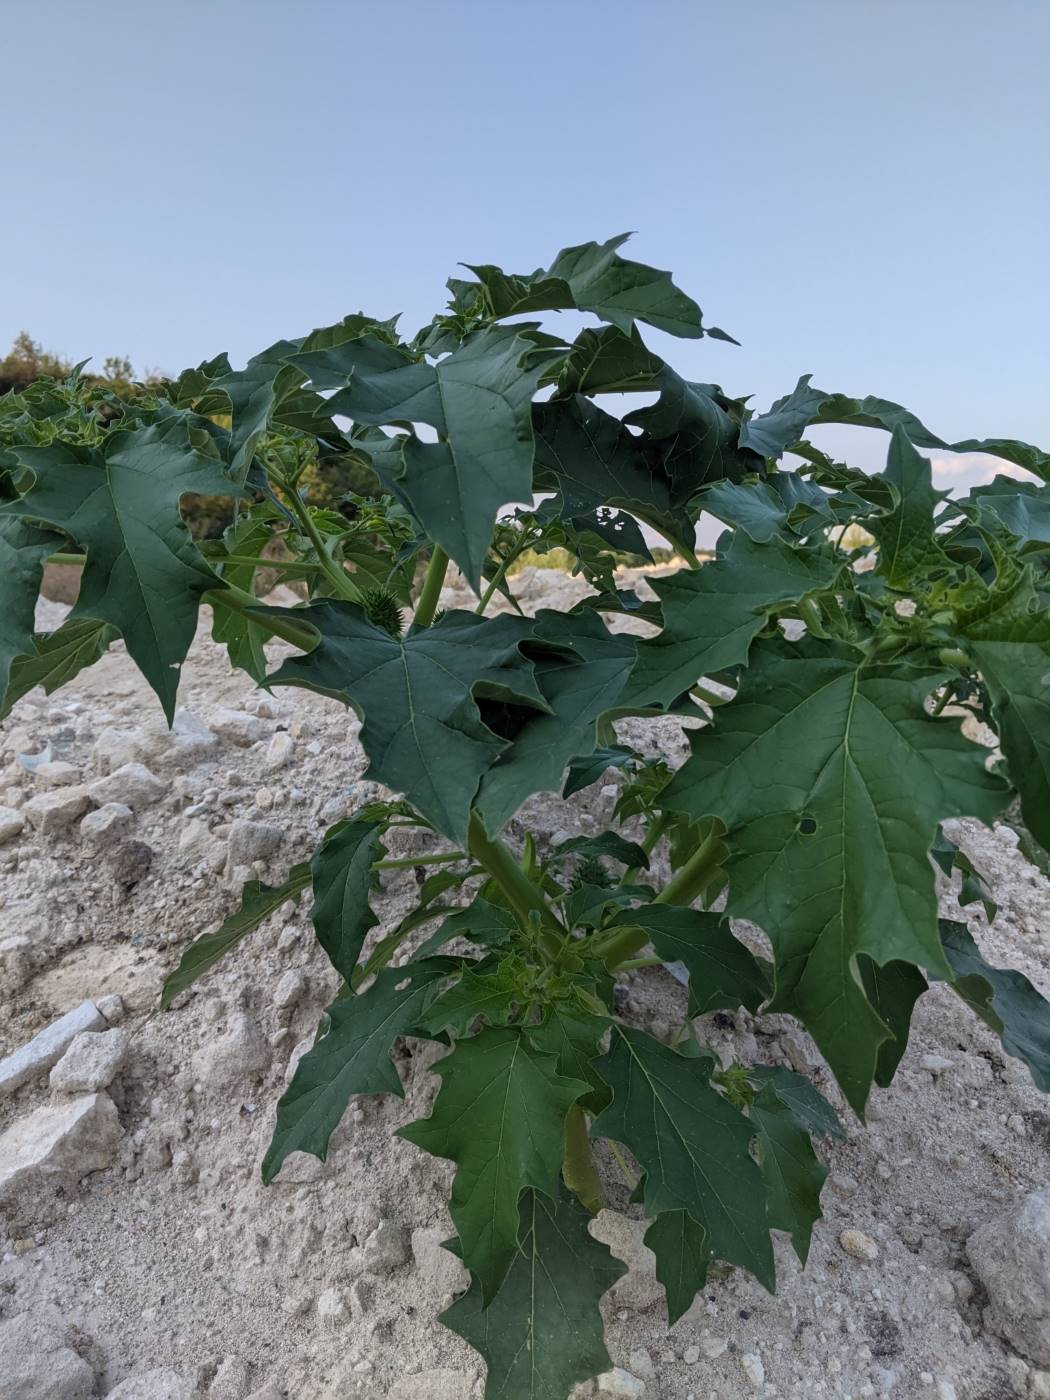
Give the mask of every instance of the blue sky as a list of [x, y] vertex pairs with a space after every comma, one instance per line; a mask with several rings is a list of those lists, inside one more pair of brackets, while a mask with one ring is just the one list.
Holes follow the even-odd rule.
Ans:
[[[651, 340], [686, 373], [767, 404], [810, 371], [819, 387], [902, 400], [944, 437], [1007, 435], [1050, 444], [1050, 293], [1046, 248], [1050, 223], [1050, 7], [1045, 0], [795, 0], [483, 3], [333, 0], [180, 0], [179, 4], [36, 0], [5, 15], [5, 159], [0, 343], [22, 329], [69, 358], [128, 354], [137, 367], [174, 372], [226, 348], [236, 364], [269, 342], [361, 309], [421, 325], [443, 301], [443, 283], [460, 258], [531, 271], [563, 245], [637, 229], [628, 254], [667, 268], [743, 346]], [[824, 444], [876, 468], [884, 450], [882, 435], [827, 429]], [[988, 463], [941, 463], [945, 486], [983, 478]]]

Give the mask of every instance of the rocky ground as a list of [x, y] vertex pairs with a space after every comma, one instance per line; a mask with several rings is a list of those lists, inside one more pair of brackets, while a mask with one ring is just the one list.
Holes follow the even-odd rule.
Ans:
[[[296, 1154], [269, 1189], [258, 1178], [278, 1096], [336, 983], [310, 936], [305, 907], [287, 906], [169, 1013], [156, 1013], [159, 985], [188, 942], [232, 910], [243, 878], [279, 879], [350, 806], [372, 797], [354, 718], [334, 703], [299, 691], [256, 692], [201, 632], [184, 671], [181, 712], [171, 733], [120, 646], [54, 698], [32, 694], [0, 729], [0, 1056], [19, 1053], [0, 1067], [0, 1400], [344, 1400], [469, 1400], [484, 1390], [477, 1357], [433, 1318], [461, 1285], [460, 1265], [438, 1246], [448, 1235], [446, 1166], [390, 1134], [429, 1107], [434, 1048], [410, 1042], [398, 1052], [406, 1099], [362, 1099], [348, 1115], [326, 1164]], [[705, 1039], [739, 1058], [806, 1069], [843, 1111], [848, 1140], [824, 1146], [831, 1173], [807, 1271], [782, 1247], [776, 1297], [739, 1272], [715, 1282], [671, 1330], [634, 1211], [613, 1179], [609, 1206], [593, 1227], [631, 1267], [604, 1302], [614, 1371], [600, 1380], [597, 1393], [662, 1400], [893, 1396], [897, 1400], [996, 1400], [1050, 1395], [1050, 1109], [1025, 1070], [943, 986], [922, 1000], [911, 1045], [893, 1088], [876, 1094], [866, 1128], [850, 1119], [808, 1038], [782, 1018], [710, 1017]], [[1011, 832], [961, 823], [954, 835], [989, 880], [1002, 907], [994, 928], [968, 920], [988, 958], [1019, 969], [1050, 995], [1050, 885], [1018, 855]], [[617, 793], [614, 776], [570, 801], [535, 797], [512, 828], [552, 840], [593, 829], [606, 819]], [[658, 1033], [670, 1031], [684, 1009], [683, 991], [665, 972], [632, 974], [626, 1015]], [[379, 936], [413, 903], [415, 881], [411, 869], [384, 877]], [[532, 603], [572, 594], [572, 581], [544, 572], [521, 581]], [[684, 744], [673, 723], [649, 726], [645, 742], [678, 761]], [[44, 602], [42, 625], [55, 626], [65, 608]], [[411, 837], [390, 852], [412, 855]], [[960, 916], [947, 886], [945, 910]]]

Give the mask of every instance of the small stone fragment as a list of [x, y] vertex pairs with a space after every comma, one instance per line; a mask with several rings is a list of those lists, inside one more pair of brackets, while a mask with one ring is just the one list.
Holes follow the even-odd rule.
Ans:
[[0, 1322], [0, 1400], [89, 1400], [95, 1393], [94, 1370], [68, 1345], [67, 1330], [56, 1310], [41, 1308]]
[[953, 1061], [939, 1054], [929, 1053], [922, 1056], [920, 1060], [920, 1067], [936, 1077], [953, 1067]]
[[1028, 1195], [1006, 1213], [986, 1223], [971, 1235], [966, 1245], [970, 1261], [988, 1293], [990, 1306], [984, 1312], [985, 1325], [1006, 1339], [1019, 1352], [1040, 1367], [1050, 1366], [1050, 1186]]
[[272, 737], [267, 748], [265, 759], [265, 766], [271, 770], [276, 770], [285, 766], [291, 757], [294, 747], [294, 741], [289, 733], [285, 731], [278, 731]]
[[254, 1021], [246, 1013], [238, 1012], [231, 1016], [227, 1032], [197, 1053], [194, 1059], [195, 1076], [203, 1082], [215, 1085], [231, 1084], [244, 1076], [263, 1073], [269, 1066], [271, 1054], [269, 1044]]
[[107, 1394], [106, 1400], [200, 1400], [200, 1393], [194, 1383], [167, 1369], [159, 1369], [128, 1378]]
[[218, 1368], [207, 1393], [208, 1400], [244, 1400], [248, 1393], [249, 1381], [249, 1368], [246, 1362], [239, 1357], [231, 1355], [224, 1358]]
[[306, 979], [300, 971], [292, 969], [283, 974], [278, 982], [274, 995], [274, 1003], [279, 1008], [292, 1008], [304, 997], [307, 988]]
[[469, 1284], [469, 1275], [461, 1260], [449, 1251], [441, 1247], [444, 1240], [448, 1238], [448, 1230], [440, 1227], [414, 1229], [411, 1236], [411, 1249], [416, 1268], [430, 1293], [438, 1297], [462, 1292]]
[[319, 1321], [322, 1327], [331, 1330], [337, 1330], [349, 1322], [350, 1314], [342, 1293], [337, 1288], [329, 1288], [322, 1292], [318, 1298], [316, 1308]]
[[96, 810], [90, 812], [81, 819], [79, 828], [82, 838], [98, 846], [112, 844], [121, 839], [124, 833], [133, 820], [132, 808], [120, 802], [108, 802]]
[[708, 1333], [701, 1337], [700, 1348], [704, 1356], [709, 1359], [716, 1359], [725, 1353], [728, 1347], [727, 1340]]
[[228, 742], [240, 747], [248, 747], [264, 739], [268, 732], [267, 727], [259, 717], [240, 710], [222, 709], [215, 712], [210, 716], [209, 724], [212, 731]]
[[66, 1182], [105, 1168], [112, 1163], [122, 1132], [115, 1105], [103, 1092], [73, 1098], [57, 1104], [43, 1107], [11, 1124], [0, 1137], [0, 1205], [12, 1201], [24, 1192], [45, 1194], [53, 1200], [56, 1188]]
[[23, 831], [25, 823], [25, 817], [21, 811], [8, 806], [0, 806], [0, 844], [4, 843], [15, 838]]
[[120, 845], [110, 856], [107, 863], [114, 882], [125, 890], [129, 890], [139, 883], [150, 871], [154, 853], [152, 848], [144, 842], [133, 840]]
[[596, 1377], [598, 1394], [619, 1397], [623, 1400], [640, 1400], [646, 1394], [646, 1384], [640, 1378], [618, 1366]]
[[39, 764], [33, 771], [33, 776], [45, 787], [54, 788], [76, 785], [80, 779], [80, 774], [76, 766], [68, 762], [60, 760], [52, 760]]
[[11, 1093], [22, 1084], [54, 1066], [65, 1053], [75, 1037], [83, 1032], [106, 1029], [106, 1021], [92, 1001], [86, 1001], [43, 1029], [28, 1042], [0, 1062], [0, 1096]]
[[408, 1263], [412, 1256], [408, 1230], [394, 1222], [383, 1219], [365, 1242], [362, 1252], [362, 1261], [367, 1272], [374, 1274], [388, 1273]]
[[102, 1031], [81, 1033], [74, 1038], [63, 1056], [51, 1070], [49, 1083], [53, 1091], [65, 1093], [89, 1093], [108, 1088], [123, 1066], [128, 1053], [129, 1039], [128, 1033], [118, 1028]]
[[110, 1026], [118, 1024], [124, 1020], [126, 1014], [126, 1010], [123, 1000], [119, 994], [113, 993], [95, 999], [95, 1005]]
[[744, 1353], [740, 1359], [741, 1367], [747, 1379], [753, 1388], [757, 1390], [763, 1386], [765, 1381], [764, 1365], [760, 1356], [756, 1353]]
[[87, 789], [78, 786], [58, 789], [39, 794], [30, 799], [23, 810], [30, 823], [45, 837], [65, 829], [86, 812], [91, 802]]
[[257, 861], [264, 861], [277, 852], [284, 840], [283, 828], [268, 823], [256, 822], [246, 819], [237, 819], [231, 825], [229, 835], [229, 864], [233, 867], [252, 864]]
[[854, 1229], [847, 1229], [840, 1234], [839, 1241], [841, 1248], [851, 1257], [864, 1262], [873, 1262], [879, 1255], [879, 1247], [875, 1240], [869, 1235], [862, 1231]]
[[97, 804], [118, 803], [137, 810], [160, 801], [166, 794], [168, 789], [165, 783], [141, 763], [129, 763], [113, 771], [109, 776], [98, 779], [91, 784], [88, 791]]

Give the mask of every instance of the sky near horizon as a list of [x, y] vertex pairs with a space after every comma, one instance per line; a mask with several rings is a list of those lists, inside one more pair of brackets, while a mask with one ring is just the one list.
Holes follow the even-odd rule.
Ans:
[[[68, 359], [128, 355], [137, 369], [172, 373], [227, 349], [235, 366], [271, 342], [362, 309], [417, 329], [444, 303], [444, 281], [460, 259], [530, 272], [566, 245], [637, 229], [625, 254], [666, 268], [742, 346], [645, 336], [688, 377], [718, 383], [764, 408], [809, 371], [818, 387], [903, 401], [943, 438], [1015, 436], [1050, 447], [1050, 283], [1047, 274], [1050, 187], [1050, 5], [1044, 0], [656, 0], [532, 0], [532, 4], [353, 0], [182, 0], [176, 7], [116, 0], [37, 0], [5, 14], [4, 94], [8, 123], [0, 230], [0, 349], [21, 330]], [[882, 464], [884, 435], [824, 428], [821, 444], [872, 470]], [[937, 456], [938, 485], [957, 487], [988, 479], [991, 462]]]

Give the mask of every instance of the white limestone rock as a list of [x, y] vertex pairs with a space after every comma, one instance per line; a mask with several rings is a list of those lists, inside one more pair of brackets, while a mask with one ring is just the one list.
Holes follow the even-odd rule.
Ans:
[[24, 1045], [0, 1061], [0, 1096], [11, 1093], [24, 1083], [54, 1066], [64, 1054], [76, 1036], [82, 1033], [106, 1029], [107, 1023], [96, 1005], [91, 1001], [86, 1001], [46, 1027]]
[[109, 1029], [104, 1031], [81, 1033], [75, 1037], [61, 1059], [51, 1070], [49, 1083], [53, 1091], [63, 1093], [90, 1093], [108, 1088], [122, 1068], [127, 1058], [130, 1038], [127, 1032], [119, 1029]]

